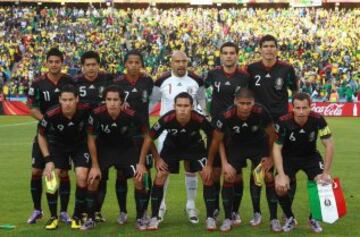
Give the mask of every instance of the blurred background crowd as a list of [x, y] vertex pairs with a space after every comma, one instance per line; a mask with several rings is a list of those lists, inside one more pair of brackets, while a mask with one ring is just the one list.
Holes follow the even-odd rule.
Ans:
[[102, 69], [115, 74], [123, 73], [124, 69], [123, 57], [128, 50], [137, 49], [143, 52], [146, 70], [155, 78], [168, 68], [169, 54], [174, 49], [184, 50], [190, 58], [190, 67], [200, 75], [206, 77], [208, 71], [220, 64], [219, 55], [219, 47], [226, 41], [235, 41], [240, 46], [239, 65], [243, 66], [259, 59], [258, 42], [263, 34], [272, 34], [279, 39], [279, 58], [294, 65], [297, 74], [301, 81], [301, 90], [310, 93], [314, 101], [348, 102], [356, 101], [360, 88], [360, 9], [335, 10], [319, 8], [258, 9], [248, 8], [238, 8], [222, 9], [214, 8], [160, 9], [154, 8], [134, 9], [95, 8], [90, 6], [86, 9], [63, 7], [56, 8], [8, 6], [0, 8], [0, 89], [6, 97], [10, 95], [25, 96], [32, 80], [46, 71], [44, 64], [46, 52], [51, 47], [57, 46], [66, 54], [64, 72], [75, 75], [81, 72], [80, 57], [86, 50], [95, 50], [100, 53]]

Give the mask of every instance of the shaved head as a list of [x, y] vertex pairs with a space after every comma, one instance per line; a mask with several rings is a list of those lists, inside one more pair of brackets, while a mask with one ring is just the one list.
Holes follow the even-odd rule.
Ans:
[[182, 51], [176, 50], [175, 52], [174, 50], [171, 56], [171, 67], [172, 71], [175, 76], [181, 77], [185, 76], [187, 70], [188, 58], [186, 54]]

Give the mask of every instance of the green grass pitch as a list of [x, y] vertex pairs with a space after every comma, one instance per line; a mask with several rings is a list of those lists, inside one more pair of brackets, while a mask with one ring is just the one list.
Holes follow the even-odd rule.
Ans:
[[[96, 229], [85, 233], [78, 231], [73, 231], [67, 226], [61, 223], [57, 230], [50, 232], [43, 229], [45, 223], [49, 215], [45, 197], [43, 193], [42, 206], [45, 212], [45, 217], [35, 225], [29, 225], [25, 223], [32, 210], [32, 205], [29, 187], [30, 179], [31, 155], [31, 147], [36, 125], [33, 119], [29, 117], [10, 117], [0, 116], [0, 224], [9, 223], [17, 225], [14, 230], [0, 230], [0, 237], [11, 236], [32, 236], [36, 237], [47, 236], [138, 236], [220, 236], [220, 232], [209, 233], [204, 228], [205, 210], [202, 198], [202, 187], [198, 191], [197, 205], [200, 211], [201, 222], [197, 225], [193, 225], [188, 222], [184, 212], [185, 200], [184, 174], [171, 176], [167, 199], [168, 211], [164, 221], [160, 226], [160, 230], [155, 232], [139, 232], [134, 227], [134, 215], [135, 215], [132, 184], [129, 186], [128, 199], [129, 223], [123, 226], [116, 225], [116, 218], [119, 212], [115, 196], [114, 171], [112, 170], [108, 184], [108, 193], [104, 204], [103, 213], [107, 219], [106, 223], [97, 225]], [[340, 176], [347, 203], [348, 215], [331, 226], [323, 224], [324, 230], [321, 236], [335, 237], [344, 236], [360, 236], [360, 171], [360, 118], [327, 118], [335, 141], [335, 154], [332, 172], [333, 176]], [[248, 223], [252, 213], [252, 208], [249, 195], [249, 174], [247, 170], [244, 174], [245, 180], [245, 190], [240, 210], [243, 222], [241, 226], [226, 234], [228, 236], [242, 236], [246, 237], [259, 236], [265, 237], [279, 235], [270, 232], [268, 222], [268, 212], [265, 197], [265, 193], [263, 189], [261, 204], [263, 215], [263, 223], [258, 228], [252, 228]], [[305, 188], [306, 178], [303, 173], [298, 173], [298, 190], [295, 198], [294, 209], [299, 225], [289, 236], [309, 236], [316, 235], [311, 233], [307, 225], [308, 207], [307, 193]], [[74, 199], [74, 191], [72, 190], [70, 203], [68, 211], [72, 215]], [[71, 171], [72, 188], [74, 188], [74, 177]], [[282, 215], [279, 207], [278, 214]], [[288, 235], [281, 232], [281, 236]]]

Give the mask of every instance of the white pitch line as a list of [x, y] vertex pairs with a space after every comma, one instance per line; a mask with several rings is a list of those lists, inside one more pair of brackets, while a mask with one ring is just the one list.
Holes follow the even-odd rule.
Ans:
[[10, 127], [23, 126], [38, 123], [35, 121], [32, 121], [30, 122], [17, 123], [11, 124], [0, 125], [0, 128]]

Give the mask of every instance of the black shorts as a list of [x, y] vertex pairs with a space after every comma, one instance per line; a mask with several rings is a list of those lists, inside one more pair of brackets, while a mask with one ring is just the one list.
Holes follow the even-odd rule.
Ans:
[[316, 154], [310, 156], [304, 157], [283, 157], [283, 167], [285, 174], [289, 176], [291, 178], [289, 179], [294, 179], [296, 175], [296, 174], [299, 170], [303, 170], [306, 174], [309, 180], [313, 180], [315, 177], [323, 172], [323, 166], [324, 166], [322, 157], [321, 157], [320, 153], [314, 153]]
[[168, 166], [168, 169], [170, 173], [179, 173], [179, 164], [181, 160], [188, 161], [189, 161], [190, 165], [190, 172], [194, 173], [202, 170], [205, 165], [206, 165], [207, 161], [207, 154], [206, 149], [202, 146], [195, 147], [191, 148], [183, 149], [180, 150], [169, 147], [164, 146], [162, 150], [160, 155], [163, 160], [165, 161]]
[[73, 163], [75, 168], [79, 167], [90, 168], [91, 166], [91, 158], [86, 144], [84, 144], [74, 149], [68, 150], [67, 150], [62, 147], [51, 145], [49, 147], [50, 154], [53, 161], [55, 165], [55, 168], [64, 170], [68, 170], [71, 165], [71, 159]]
[[[134, 143], [136, 147], [138, 154], [138, 156], [140, 156], [141, 148], [142, 148], [143, 140], [144, 140], [142, 136], [138, 136], [134, 137]], [[145, 164], [147, 168], [147, 169], [151, 169], [153, 166], [153, 159], [152, 154], [150, 149], [146, 157]]]
[[45, 162], [42, 155], [38, 142], [35, 139], [32, 146], [32, 168], [40, 169], [44, 169], [45, 167]]
[[268, 143], [263, 141], [263, 142], [249, 144], [243, 145], [244, 144], [238, 145], [240, 144], [232, 143], [228, 144], [225, 148], [228, 162], [238, 171], [236, 172], [241, 172], [241, 169], [247, 166], [247, 162], [246, 164], [247, 159], [251, 160], [251, 161], [254, 165], [258, 165], [261, 161], [264, 158], [269, 156], [269, 148]]
[[108, 179], [108, 170], [113, 166], [118, 170], [122, 171], [125, 177], [125, 178], [129, 178], [135, 175], [136, 168], [139, 158], [137, 150], [135, 147], [126, 148], [118, 149], [120, 148], [102, 147], [98, 147], [97, 151], [98, 153], [98, 160], [101, 172], [103, 174], [103, 179]]

